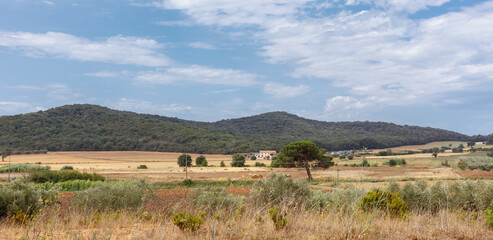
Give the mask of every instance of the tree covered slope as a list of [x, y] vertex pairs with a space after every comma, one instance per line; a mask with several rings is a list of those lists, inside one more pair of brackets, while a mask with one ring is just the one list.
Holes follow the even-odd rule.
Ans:
[[305, 119], [285, 112], [273, 112], [242, 118], [218, 121], [213, 123], [190, 121], [167, 117], [113, 110], [105, 107], [83, 104], [85, 105], [68, 105], [34, 113], [0, 117], [0, 147], [9, 147], [19, 150], [28, 150], [47, 149], [51, 151], [68, 150], [133, 150], [214, 153], [228, 153], [257, 151], [261, 149], [273, 149], [278, 150], [284, 145], [294, 141], [305, 140], [315, 142], [318, 146], [331, 150], [370, 148], [382, 148], [412, 144], [422, 144], [435, 141], [468, 140], [469, 136], [450, 131], [427, 127], [405, 126], [381, 122], [328, 122]]

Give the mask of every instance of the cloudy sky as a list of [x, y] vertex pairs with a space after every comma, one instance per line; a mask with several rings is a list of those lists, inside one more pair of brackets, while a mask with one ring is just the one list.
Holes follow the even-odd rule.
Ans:
[[25, 113], [73, 103], [91, 103], [118, 109], [204, 121], [241, 117], [272, 111], [286, 111], [307, 118], [329, 121], [368, 120], [444, 128], [467, 134], [488, 134], [493, 132], [493, 1], [467, 0], [252, 0], [245, 1], [227, 0], [0, 0], [0, 116]]

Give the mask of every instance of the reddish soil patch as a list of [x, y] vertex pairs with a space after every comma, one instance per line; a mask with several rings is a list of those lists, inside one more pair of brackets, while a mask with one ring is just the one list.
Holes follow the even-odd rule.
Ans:
[[[156, 198], [152, 199], [146, 203], [145, 209], [155, 211], [159, 211], [173, 206], [177, 204], [186, 204], [187, 196], [194, 188], [184, 188], [182, 189], [159, 189], [155, 190]], [[75, 192], [62, 192], [59, 198], [61, 205], [61, 209], [69, 209], [74, 193]], [[225, 188], [228, 193], [235, 195], [242, 195], [249, 196], [252, 186], [247, 187], [227, 187]]]
[[468, 170], [466, 171], [456, 171], [456, 173], [460, 176], [464, 178], [469, 178], [473, 179], [478, 178], [493, 178], [493, 171], [471, 170], [473, 171]]

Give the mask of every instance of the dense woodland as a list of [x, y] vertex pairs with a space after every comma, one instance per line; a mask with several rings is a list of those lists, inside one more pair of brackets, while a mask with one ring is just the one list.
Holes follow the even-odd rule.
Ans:
[[382, 122], [325, 122], [306, 119], [283, 112], [274, 112], [236, 119], [218, 121], [213, 123], [190, 121], [167, 117], [114, 110], [96, 105], [67, 105], [44, 111], [20, 115], [0, 117], [0, 148], [9, 147], [17, 151], [46, 149], [50, 151], [101, 150], [134, 150], [202, 153], [229, 153], [257, 151], [261, 149], [281, 150], [282, 146], [294, 141], [305, 140], [314, 142], [320, 147], [330, 150], [373, 148], [383, 148], [414, 144], [422, 144], [434, 141], [470, 140], [487, 141], [485, 136], [469, 136], [450, 131], [435, 128], [400, 125]]

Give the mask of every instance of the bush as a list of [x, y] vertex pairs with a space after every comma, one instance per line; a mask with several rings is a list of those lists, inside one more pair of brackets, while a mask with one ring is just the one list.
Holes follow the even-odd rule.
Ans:
[[193, 183], [194, 182], [190, 179], [185, 179], [184, 181], [183, 179], [183, 184], [186, 186], [191, 186]]
[[201, 155], [197, 157], [196, 160], [196, 165], [199, 166], [208, 166], [208, 163], [205, 156]]
[[46, 206], [56, 203], [57, 199], [57, 192], [54, 190], [45, 190], [36, 186], [32, 183], [14, 182], [6, 185], [0, 184], [0, 219], [7, 216], [11, 217], [20, 214], [29, 218], [39, 210]]
[[457, 167], [461, 169], [462, 170], [466, 170], [467, 168], [467, 164], [464, 162], [460, 160], [457, 164]]
[[327, 208], [329, 208], [341, 212], [347, 212], [345, 213], [353, 212], [361, 198], [366, 192], [364, 189], [356, 188], [351, 185], [340, 188], [336, 188], [331, 191], [332, 192], [313, 191], [311, 195], [306, 204], [306, 208], [312, 210], [319, 212]]
[[85, 172], [83, 173], [74, 170], [54, 171], [43, 170], [39, 171], [35, 171], [31, 172], [29, 176], [25, 180], [29, 182], [40, 183], [51, 182], [55, 183], [73, 180], [80, 180], [101, 181], [105, 181], [105, 177], [99, 174], [94, 173], [90, 174]]
[[377, 209], [381, 210], [387, 213], [392, 216], [404, 217], [407, 213], [408, 209], [408, 206], [399, 195], [397, 192], [383, 191], [379, 189], [371, 190], [363, 197], [360, 203], [361, 208], [365, 211], [371, 211]]
[[397, 161], [395, 159], [391, 159], [388, 161], [388, 165], [391, 166], [396, 166], [397, 165]]
[[220, 163], [220, 167], [226, 167], [226, 163], [225, 165], [224, 161], [221, 161]]
[[493, 229], [493, 202], [492, 204], [485, 212], [486, 221], [486, 225], [491, 229]]
[[192, 163], [192, 159], [191, 155], [185, 154], [183, 154], [178, 157], [178, 161], [177, 162], [180, 167], [187, 167], [185, 166], [191, 167]]
[[[47, 190], [52, 189], [58, 189], [62, 191], [77, 191], [86, 190], [86, 189], [100, 185], [105, 182], [101, 181], [79, 180], [72, 180], [68, 181], [60, 182], [57, 183], [49, 182], [35, 184], [38, 186], [43, 188]], [[123, 182], [110, 182], [108, 183], [115, 184], [120, 184]]]
[[256, 162], [255, 165], [255, 167], [266, 167], [266, 164], [260, 162]]
[[9, 166], [8, 165], [0, 167], [0, 173], [8, 173], [10, 168], [10, 173], [11, 172], [29, 172], [37, 170], [49, 170], [50, 168], [50, 166], [43, 166], [27, 164], [11, 164], [9, 168]]
[[220, 210], [232, 211], [242, 209], [244, 205], [245, 201], [245, 196], [236, 196], [229, 194], [222, 188], [211, 189], [210, 187], [206, 189], [197, 189], [191, 192], [188, 197], [193, 207], [201, 210], [211, 214], [216, 212]]
[[361, 167], [370, 167], [370, 166], [369, 162], [365, 159], [363, 158], [362, 162], [360, 164]]
[[187, 213], [179, 212], [181, 213], [174, 214], [172, 217], [172, 222], [177, 226], [183, 231], [193, 232], [197, 230], [203, 225], [204, 221], [204, 220], [203, 216], [198, 216], [191, 213]]
[[141, 165], [137, 166], [137, 169], [147, 169], [149, 168], [145, 165]]
[[311, 196], [311, 188], [306, 180], [302, 179], [295, 181], [291, 178], [286, 177], [283, 173], [270, 173], [266, 179], [259, 180], [251, 191], [250, 198], [257, 206], [274, 205], [278, 205], [282, 203], [290, 205], [304, 204]]
[[[256, 156], [252, 156], [251, 155], [250, 160], [256, 160], [257, 159]], [[274, 159], [273, 158], [273, 160], [274, 160]]]
[[73, 170], [75, 169], [71, 166], [63, 166], [60, 170], [60, 171], [67, 170]]
[[286, 220], [287, 214], [287, 212], [279, 212], [279, 207], [277, 206], [268, 210], [269, 214], [269, 215], [272, 220], [274, 224], [274, 227], [278, 230], [284, 228], [287, 223], [287, 218]]
[[237, 153], [233, 155], [233, 161], [231, 162], [231, 166], [234, 167], [244, 167], [245, 165], [245, 156], [243, 154]]
[[447, 159], [446, 161], [441, 163], [441, 165], [446, 167], [450, 167], [450, 165]]
[[493, 169], [493, 159], [489, 157], [478, 157], [466, 156], [462, 156], [464, 157], [460, 157], [460, 160], [465, 163], [468, 167], [468, 168], [472, 170], [476, 169], [480, 169], [486, 171]]
[[429, 211], [433, 213], [445, 208], [451, 209], [473, 211], [484, 211], [493, 200], [493, 183], [490, 183], [482, 181], [457, 181], [445, 186], [440, 180], [430, 187], [428, 187], [427, 182], [423, 180], [419, 180], [415, 183], [406, 183], [400, 192], [400, 194], [411, 209], [418, 211]]
[[76, 209], [82, 212], [92, 212], [96, 210], [102, 212], [110, 212], [125, 209], [134, 210], [141, 208], [146, 199], [152, 195], [152, 191], [148, 183], [144, 181], [140, 181], [136, 184], [131, 182], [122, 184], [116, 184], [104, 183], [98, 186], [90, 188], [84, 191], [76, 192], [73, 197], [72, 206]]
[[347, 156], [348, 160], [353, 160], [354, 159], [354, 155], [349, 155]]
[[408, 163], [404, 160], [406, 159], [391, 159], [387, 162], [383, 163], [383, 165], [394, 166], [400, 165], [401, 166], [405, 165]]

